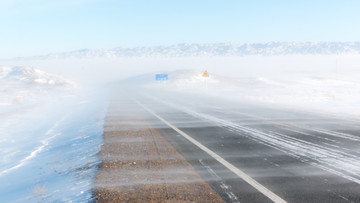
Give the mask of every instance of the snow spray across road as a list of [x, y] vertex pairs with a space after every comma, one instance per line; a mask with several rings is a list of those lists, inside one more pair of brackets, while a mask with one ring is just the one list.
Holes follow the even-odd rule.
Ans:
[[[345, 151], [342, 151], [340, 147], [333, 148], [329, 146], [311, 143], [311, 142], [293, 137], [277, 132], [268, 131], [254, 128], [220, 118], [204, 113], [197, 112], [189, 108], [183, 107], [181, 105], [163, 100], [152, 98], [162, 103], [185, 112], [186, 113], [195, 117], [206, 120], [210, 122], [228, 129], [228, 130], [233, 131], [248, 137], [256, 141], [277, 149], [303, 161], [340, 176], [356, 183], [360, 184], [360, 154], [354, 153], [349, 153]], [[343, 135], [341, 138], [350, 140], [359, 143], [360, 138], [353, 135], [345, 137]], [[340, 135], [344, 133], [336, 133]]]

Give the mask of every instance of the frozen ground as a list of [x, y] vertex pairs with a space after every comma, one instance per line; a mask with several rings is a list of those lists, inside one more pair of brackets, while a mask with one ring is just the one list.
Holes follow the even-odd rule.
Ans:
[[56, 202], [87, 201], [91, 196], [91, 185], [98, 162], [96, 155], [100, 149], [102, 140], [103, 119], [106, 108], [106, 101], [104, 95], [86, 93], [78, 88], [75, 88], [74, 84], [60, 77], [48, 74], [32, 68], [23, 68], [1, 67], [0, 72], [1, 93], [0, 100], [0, 180], [0, 202]]

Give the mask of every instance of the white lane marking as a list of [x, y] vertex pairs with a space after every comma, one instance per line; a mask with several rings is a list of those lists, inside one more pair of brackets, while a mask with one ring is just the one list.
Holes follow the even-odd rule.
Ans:
[[240, 203], [238, 199], [233, 193], [231, 190], [228, 190], [232, 187], [227, 185], [226, 185], [222, 178], [217, 174], [216, 173], [212, 168], [204, 163], [202, 159], [199, 159], [200, 164], [204, 166], [208, 171], [209, 173], [215, 177], [217, 182], [220, 183], [220, 186], [224, 191], [227, 195], [231, 201], [233, 203]]
[[265, 187], [236, 167], [208, 148], [200, 143], [196, 140], [167, 121], [142, 104], [136, 100], [134, 100], [134, 101], [147, 111], [167, 125], [184, 137], [191, 142], [208, 154], [219, 162], [238, 176], [249, 184], [255, 188], [274, 202], [279, 203], [285, 203], [286, 201]]

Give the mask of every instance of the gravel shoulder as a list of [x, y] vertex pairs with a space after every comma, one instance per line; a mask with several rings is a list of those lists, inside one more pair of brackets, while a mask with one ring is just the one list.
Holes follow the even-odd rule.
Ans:
[[[99, 156], [102, 162], [97, 173], [94, 183], [93, 195], [95, 202], [223, 202], [220, 196], [206, 183], [201, 178], [195, 171], [193, 167], [176, 151], [174, 147], [170, 144], [153, 128], [144, 120], [141, 113], [137, 114], [136, 111], [127, 118], [125, 110], [116, 108], [112, 105], [110, 105], [105, 124], [104, 135], [104, 143]], [[133, 123], [138, 123], [138, 128], [134, 127]]]

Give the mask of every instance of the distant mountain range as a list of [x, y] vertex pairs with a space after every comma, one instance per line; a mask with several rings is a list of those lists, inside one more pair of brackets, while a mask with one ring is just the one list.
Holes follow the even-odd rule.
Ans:
[[[227, 43], [205, 44], [181, 44], [169, 46], [152, 46], [148, 47], [126, 48], [100, 49], [84, 49], [61, 53], [50, 54], [42, 56], [31, 57], [31, 59], [53, 59], [76, 58], [107, 58], [130, 57], [184, 57], [207, 56], [237, 56], [260, 55], [264, 56], [283, 55], [293, 55], [297, 54], [302, 55], [319, 55], [342, 54], [360, 54], [360, 42], [270, 42], [268, 43], [254, 43], [250, 44], [246, 43], [242, 44], [238, 43]], [[26, 60], [30, 58], [22, 58]]]

